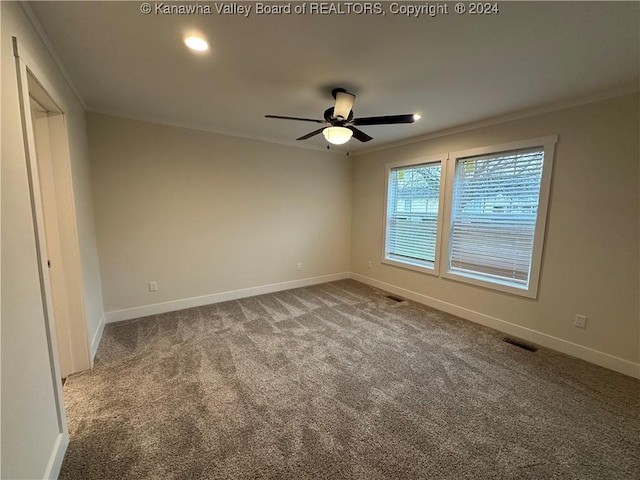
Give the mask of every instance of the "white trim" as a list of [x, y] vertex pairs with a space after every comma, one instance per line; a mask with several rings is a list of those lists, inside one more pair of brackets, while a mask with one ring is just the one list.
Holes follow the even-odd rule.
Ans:
[[95, 332], [91, 341], [90, 348], [90, 355], [91, 367], [93, 367], [94, 360], [102, 337], [105, 326], [105, 321], [106, 317], [104, 312], [100, 320], [97, 328]]
[[[384, 250], [382, 255], [381, 263], [392, 266], [415, 271], [425, 274], [429, 274], [431, 275], [438, 276], [438, 272], [435, 267], [435, 262], [433, 262], [433, 266], [429, 266], [429, 262], [426, 261], [422, 262], [417, 261], [413, 262], [403, 260], [399, 258], [397, 259], [391, 258], [386, 256], [386, 252]], [[438, 242], [439, 240], [435, 241]]]
[[28, 79], [28, 65], [34, 65], [30, 56], [22, 50], [16, 37], [12, 37], [15, 64], [16, 68], [20, 115], [22, 126], [22, 131], [31, 205], [33, 227], [38, 265], [39, 278], [48, 351], [51, 380], [57, 415], [59, 434], [68, 435], [66, 416], [65, 412], [58, 353], [57, 348], [55, 321], [53, 315], [53, 309], [50, 280], [48, 271], [43, 212], [40, 190], [33, 125], [30, 106]]
[[[59, 106], [60, 96], [32, 56], [21, 46], [14, 36], [14, 55], [19, 59], [20, 69], [25, 71], [26, 102], [35, 99], [47, 110], [47, 124], [50, 134], [49, 144], [52, 157], [48, 160], [54, 169], [64, 173], [64, 178], [54, 179], [55, 190], [68, 192], [68, 200], [70, 211], [70, 223], [66, 222], [64, 230], [71, 241], [63, 244], [65, 268], [64, 283], [69, 297], [78, 303], [70, 309], [68, 330], [60, 328], [57, 334], [70, 336], [70, 353], [65, 370], [57, 378], [89, 368], [91, 364], [85, 318], [84, 299], [82, 292], [82, 285], [75, 202], [70, 167], [69, 138], [65, 111]], [[29, 124], [26, 148], [34, 148], [30, 154], [35, 160], [33, 171], [40, 169], [35, 151], [35, 133], [29, 102], [27, 126]], [[39, 209], [43, 209], [38, 174], [37, 191]], [[42, 235], [46, 240], [46, 231], [43, 226]], [[52, 233], [57, 236], [62, 235], [61, 231]], [[60, 202], [56, 195], [54, 203]]]
[[65, 453], [69, 443], [69, 436], [67, 432], [59, 434], [55, 441], [47, 467], [44, 474], [43, 478], [48, 479], [57, 479], [59, 475], [63, 461]]
[[580, 106], [637, 93], [639, 89], [637, 84], [629, 83], [618, 88], [602, 91], [579, 97], [540, 106], [529, 109], [492, 117], [482, 120], [466, 123], [425, 134], [369, 148], [364, 148], [351, 152], [351, 156], [364, 155], [439, 138], [482, 128], [506, 123]]
[[202, 296], [183, 299], [126, 309], [106, 312], [104, 317], [105, 323], [110, 323], [123, 321], [158, 314], [217, 303], [242, 298], [296, 288], [302, 287], [351, 278], [350, 272], [342, 272], [344, 273], [333, 274], [259, 286], [223, 292]]
[[[370, 148], [363, 148], [350, 152], [351, 156], [361, 155], [420, 142], [453, 134], [521, 119], [583, 105], [638, 92], [637, 83], [633, 82], [614, 88], [539, 106], [511, 113], [499, 115], [410, 138], [388, 143]], [[221, 130], [215, 130], [180, 122], [176, 122], [151, 116], [144, 117], [134, 117], [117, 110], [98, 109], [87, 105], [63, 64], [32, 8], [28, 2], [20, 1], [20, 5], [50, 55], [84, 110], [114, 116], [127, 118], [225, 135], [312, 150], [327, 152], [324, 147], [310, 144], [258, 136], [249, 136], [240, 132]], [[346, 155], [349, 150], [347, 146], [341, 150], [331, 149], [327, 153]]]
[[[438, 155], [394, 162], [385, 165], [385, 174], [383, 214], [382, 250], [381, 263], [438, 276], [440, 269], [440, 253], [443, 222], [443, 212], [445, 197], [444, 197], [447, 175], [447, 169], [448, 153]], [[419, 262], [411, 263], [408, 261], [396, 260], [387, 256], [387, 239], [388, 207], [389, 175], [392, 170], [401, 167], [408, 167], [429, 164], [440, 164], [441, 173], [440, 177], [439, 200], [436, 227], [436, 239], [434, 259], [432, 266], [421, 265]], [[431, 262], [425, 261], [426, 265]]]
[[359, 274], [352, 273], [350, 278], [369, 285], [457, 316], [462, 318], [523, 339], [551, 349], [586, 361], [635, 378], [640, 378], [640, 363], [636, 363], [587, 347], [556, 337], [472, 310], [433, 298], [426, 295], [409, 290]]
[[332, 145], [329, 150], [325, 146], [291, 140], [277, 139], [261, 136], [244, 134], [236, 131], [231, 130], [210, 128], [189, 123], [170, 120], [154, 116], [150, 116], [134, 114], [125, 114], [115, 110], [89, 107], [86, 112], [107, 116], [135, 121], [148, 123], [209, 133], [259, 142], [327, 153], [334, 155], [346, 156], [349, 151], [348, 147], [344, 146]]
[[[444, 223], [441, 254], [441, 277], [452, 280], [535, 299], [538, 294], [539, 275], [541, 268], [551, 184], [551, 178], [555, 153], [555, 145], [558, 141], [558, 134], [549, 136], [482, 147], [450, 153], [447, 168], [447, 182], [446, 186], [447, 196], [444, 215]], [[543, 168], [540, 185], [539, 202], [536, 221], [528, 287], [522, 288], [484, 279], [480, 276], [466, 275], [449, 270], [450, 259], [452, 210], [454, 202], [454, 185], [458, 160], [466, 158], [536, 147], [542, 147], [544, 153]]]
[[496, 125], [597, 102], [609, 99], [633, 94], [638, 92], [638, 85], [631, 83], [618, 88], [612, 89], [524, 110], [492, 117], [482, 120], [467, 123], [409, 138], [387, 143], [369, 148], [357, 148], [353, 151], [348, 148], [337, 149], [333, 147], [328, 151], [325, 147], [306, 143], [260, 136], [251, 136], [235, 131], [219, 130], [191, 124], [187, 122], [178, 122], [154, 116], [146, 116], [134, 115], [115, 109], [98, 108], [90, 105], [85, 108], [86, 111], [99, 114], [195, 130], [275, 144], [282, 145], [340, 155], [358, 156], [439, 138], [480, 128]]
[[212, 294], [133, 308], [106, 312], [103, 316], [91, 345], [94, 356], [105, 324], [112, 323], [189, 308], [297, 288], [345, 279], [349, 278], [465, 319], [554, 350], [629, 376], [640, 379], [640, 363], [636, 363], [587, 347], [497, 318], [409, 290], [359, 274], [346, 272], [333, 274]]

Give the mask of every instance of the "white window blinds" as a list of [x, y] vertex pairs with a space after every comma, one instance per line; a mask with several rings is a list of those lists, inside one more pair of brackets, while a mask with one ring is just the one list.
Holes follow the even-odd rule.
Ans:
[[395, 260], [410, 264], [432, 268], [435, 260], [440, 186], [441, 163], [424, 164], [393, 168], [389, 170], [388, 182], [385, 259]]
[[540, 148], [520, 150], [459, 159], [456, 164], [451, 219], [449, 255], [449, 271], [472, 277], [528, 289], [539, 201], [544, 155], [544, 148]]

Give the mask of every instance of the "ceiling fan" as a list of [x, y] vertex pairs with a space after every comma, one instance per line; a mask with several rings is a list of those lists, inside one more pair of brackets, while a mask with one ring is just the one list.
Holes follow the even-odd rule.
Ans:
[[332, 89], [332, 95], [335, 100], [335, 105], [324, 111], [324, 120], [274, 115], [266, 115], [265, 118], [270, 118], [310, 122], [328, 125], [300, 137], [296, 140], [306, 140], [322, 132], [328, 142], [337, 145], [347, 143], [352, 136], [362, 142], [368, 142], [374, 138], [355, 127], [357, 126], [382, 125], [412, 123], [420, 118], [419, 115], [409, 114], [369, 117], [355, 118], [352, 109], [356, 96], [341, 88]]

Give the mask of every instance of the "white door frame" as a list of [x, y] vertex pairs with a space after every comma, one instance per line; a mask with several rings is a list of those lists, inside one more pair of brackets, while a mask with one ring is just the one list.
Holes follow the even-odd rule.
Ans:
[[[53, 313], [48, 317], [53, 319], [59, 335], [63, 335], [66, 341], [56, 344], [69, 346], [69, 351], [56, 353], [65, 356], [63, 376], [90, 368], [92, 364], [85, 315], [82, 271], [78, 236], [66, 121], [66, 116], [54, 97], [41, 81], [47, 79], [42, 75], [38, 75], [31, 66], [28, 55], [23, 51], [18, 52], [16, 46], [16, 53], [25, 139], [25, 149], [31, 173], [30, 180], [35, 202], [42, 213], [41, 172], [46, 174], [45, 180], [49, 182], [49, 194], [45, 200], [56, 204], [51, 208], [45, 209], [44, 216], [35, 217], [37, 221], [35, 227], [39, 236], [45, 240], [41, 255], [45, 264], [53, 259], [51, 277], [57, 282], [52, 295], [51, 288], [46, 292], [54, 306], [52, 312], [61, 311], [56, 301], [60, 291], [66, 292], [66, 305], [64, 321], [57, 321]], [[44, 127], [49, 132], [48, 155], [39, 160], [50, 163], [40, 172], [31, 106], [31, 98], [47, 110], [47, 117]], [[50, 252], [46, 248], [53, 238], [60, 248]], [[57, 211], [55, 222], [45, 216], [52, 211]], [[50, 231], [47, 240], [45, 219], [49, 219]], [[48, 278], [50, 273], [47, 268], [44, 272]]]
[[56, 327], [51, 282], [48, 266], [49, 257], [47, 247], [39, 171], [31, 106], [31, 96], [50, 113], [48, 125], [51, 130], [52, 169], [57, 169], [55, 176], [56, 200], [63, 200], [63, 205], [56, 205], [64, 212], [60, 217], [60, 238], [63, 242], [64, 276], [65, 287], [68, 293], [70, 308], [68, 337], [73, 361], [73, 371], [80, 371], [91, 367], [90, 351], [86, 331], [86, 323], [84, 313], [82, 275], [73, 195], [66, 118], [55, 97], [50, 94], [53, 90], [46, 88], [46, 76], [40, 72], [32, 58], [23, 48], [19, 49], [18, 40], [13, 36], [13, 47], [16, 66], [22, 130], [27, 167], [42, 302], [52, 385], [55, 400], [59, 431], [55, 451], [47, 467], [46, 478], [57, 478], [69, 440], [63, 396]]
[[44, 225], [35, 152], [35, 141], [33, 131], [28, 88], [27, 66], [18, 53], [18, 44], [17, 39], [13, 37], [14, 54], [16, 63], [22, 129], [29, 181], [30, 195], [40, 282], [40, 286], [51, 373], [58, 423], [57, 454], [51, 458], [45, 475], [48, 479], [53, 474], [57, 477], [69, 439], [63, 400], [61, 377], [58, 362], [55, 327], [52, 317], [53, 308], [51, 301], [51, 293], [47, 268], [46, 244], [42, 234]]

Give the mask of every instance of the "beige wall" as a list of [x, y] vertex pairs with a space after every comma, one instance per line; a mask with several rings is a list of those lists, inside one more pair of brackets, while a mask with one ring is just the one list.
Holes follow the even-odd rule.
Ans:
[[[326, 153], [103, 115], [88, 113], [88, 128], [97, 231], [105, 308], [108, 312], [319, 276], [348, 272], [350, 255], [351, 193], [351, 165], [348, 158]], [[158, 281], [158, 292], [149, 293], [149, 281]], [[296, 271], [297, 262], [303, 263], [303, 272]]]
[[28, 55], [29, 65], [66, 114], [69, 139], [74, 206], [77, 222], [77, 233], [82, 263], [83, 300], [89, 337], [95, 332], [102, 315], [102, 303], [89, 183], [85, 125], [83, 109], [49, 55], [17, 2], [1, 2], [2, 96], [1, 223], [2, 258], [1, 287], [1, 337], [2, 463], [0, 473], [1, 478], [41, 478], [55, 470], [55, 463], [61, 460], [62, 446], [57, 421], [55, 398], [40, 292], [40, 288], [19, 104], [16, 69], [12, 46], [12, 36], [17, 37], [21, 51]]
[[[88, 341], [99, 331], [103, 307], [110, 311], [350, 271], [402, 288], [571, 343], [632, 362], [639, 362], [639, 195], [638, 96], [630, 96], [471, 131], [348, 159], [325, 153], [88, 113], [90, 143], [87, 147], [84, 111], [16, 2], [1, 2], [2, 93], [1, 234], [1, 368], [2, 478], [42, 478], [59, 455], [55, 403], [42, 310], [11, 35], [31, 54], [37, 74], [66, 114], [71, 162], [71, 171]], [[559, 134], [539, 299], [529, 300], [381, 264], [384, 163], [551, 134]], [[587, 330], [571, 326], [575, 312], [590, 316]], [[147, 292], [150, 279], [159, 283], [158, 293]], [[297, 262], [305, 264], [302, 272], [295, 271]], [[367, 270], [366, 261], [373, 260], [373, 269]]]
[[[352, 272], [424, 295], [466, 310], [470, 320], [477, 313], [545, 334], [531, 338], [543, 338], [547, 344], [563, 344], [566, 351], [573, 351], [570, 343], [579, 344], [586, 359], [591, 349], [637, 364], [640, 358], [639, 283], [639, 103], [636, 94], [438, 138], [356, 157], [353, 180]], [[384, 173], [385, 163], [543, 136], [558, 134], [544, 256], [537, 301], [427, 275], [380, 263], [382, 252]], [[585, 331], [572, 326], [575, 313], [586, 314], [589, 319]], [[367, 260], [373, 260], [373, 269], [367, 269]]]

